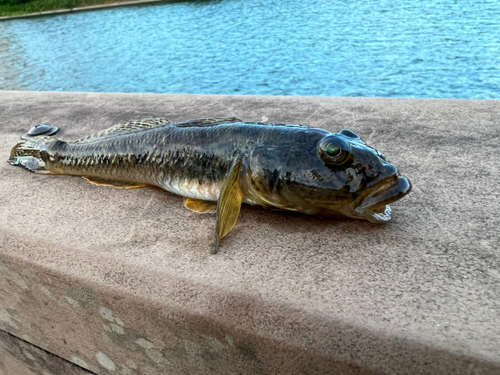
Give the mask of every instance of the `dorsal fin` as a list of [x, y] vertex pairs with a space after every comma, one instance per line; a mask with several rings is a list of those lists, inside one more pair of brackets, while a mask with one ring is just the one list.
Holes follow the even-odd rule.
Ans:
[[231, 123], [241, 122], [243, 121], [234, 117], [231, 118], [206, 118], [190, 120], [174, 124], [174, 126], [179, 127], [205, 127], [214, 126]]
[[101, 140], [101, 139], [113, 136], [119, 134], [123, 134], [137, 132], [146, 130], [151, 129], [157, 127], [169, 125], [170, 121], [164, 118], [148, 118], [140, 120], [133, 120], [126, 123], [120, 124], [115, 125], [109, 128], [97, 133], [88, 136], [78, 140], [74, 141], [74, 143], [88, 143], [93, 141], [97, 139]]

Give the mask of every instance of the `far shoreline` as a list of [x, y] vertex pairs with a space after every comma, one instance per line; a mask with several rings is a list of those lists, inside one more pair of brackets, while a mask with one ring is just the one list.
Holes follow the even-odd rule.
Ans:
[[[10, 15], [0, 16], [0, 21], [15, 19], [28, 18], [46, 16], [78, 12], [97, 10], [117, 7], [138, 5], [150, 3], [165, 2], [173, 2], [168, 0], [131, 0], [133, 1], [125, 0], [115, 0], [112, 2], [104, 3], [107, 0], [103, 0], [102, 4], [99, 4], [84, 6], [69, 8], [65, 8], [48, 10], [37, 12], [15, 13]], [[2, 7], [0, 5], [0, 12]]]

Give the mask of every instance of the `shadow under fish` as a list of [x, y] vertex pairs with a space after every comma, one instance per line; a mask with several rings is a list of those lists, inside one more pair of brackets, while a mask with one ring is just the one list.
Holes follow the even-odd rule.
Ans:
[[246, 122], [233, 118], [198, 119], [174, 124], [163, 118], [150, 118], [117, 125], [74, 142], [61, 141], [53, 136], [57, 129], [44, 124], [34, 128], [23, 136], [24, 141], [13, 147], [8, 162], [13, 165], [20, 165], [35, 173], [72, 175], [81, 176], [91, 183], [129, 189], [156, 186], [185, 197], [185, 207], [192, 211], [204, 213], [216, 212], [215, 242], [211, 249], [211, 253], [217, 253], [221, 239], [229, 233], [236, 223], [242, 203], [326, 217], [338, 217], [368, 220], [373, 223], [386, 223], [392, 218], [389, 204], [410, 193], [411, 185], [408, 179], [399, 175], [398, 169], [381, 153], [364, 143], [356, 133], [345, 129], [335, 134], [323, 129], [298, 125]]

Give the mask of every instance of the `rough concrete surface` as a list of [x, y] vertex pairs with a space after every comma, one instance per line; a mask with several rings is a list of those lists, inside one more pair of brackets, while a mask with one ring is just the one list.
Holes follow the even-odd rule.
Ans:
[[28, 343], [1, 330], [0, 331], [0, 375], [91, 375], [92, 373], [78, 366]]
[[499, 167], [500, 101], [166, 95], [23, 92], [0, 91], [0, 158], [5, 161], [22, 133], [35, 124], [45, 123], [61, 127], [59, 138], [72, 140], [127, 120], [161, 115], [175, 122], [192, 118], [236, 116], [245, 120], [308, 124], [335, 131], [349, 127], [388, 157], [413, 183], [413, 192], [393, 206], [393, 221], [383, 227], [360, 221], [335, 221], [244, 206], [235, 229], [225, 239], [219, 255], [208, 254], [215, 223], [215, 216], [195, 214], [183, 208], [183, 199], [156, 188], [125, 190], [92, 185], [78, 177], [37, 175], [3, 162], [0, 167], [0, 329], [94, 372], [104, 374], [500, 374]]

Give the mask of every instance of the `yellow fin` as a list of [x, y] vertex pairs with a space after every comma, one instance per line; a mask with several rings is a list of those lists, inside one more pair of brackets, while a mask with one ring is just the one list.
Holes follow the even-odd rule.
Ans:
[[89, 182], [93, 184], [106, 186], [110, 186], [118, 188], [127, 189], [131, 189], [149, 187], [150, 185], [138, 183], [130, 182], [125, 182], [115, 181], [103, 179], [96, 177], [82, 177], [85, 179]]
[[243, 194], [239, 185], [239, 177], [242, 164], [241, 159], [233, 168], [230, 174], [223, 185], [217, 205], [216, 230], [216, 238], [214, 247], [211, 249], [211, 253], [215, 254], [218, 250], [220, 242], [233, 228], [237, 221], [239, 214], [243, 198]]
[[184, 206], [189, 210], [194, 212], [203, 213], [215, 213], [217, 209], [217, 202], [207, 201], [190, 198], [186, 198], [185, 201]]
[[97, 139], [101, 139], [110, 137], [119, 134], [123, 134], [137, 132], [157, 127], [169, 125], [170, 121], [164, 118], [147, 118], [140, 120], [133, 120], [126, 123], [120, 124], [115, 125], [109, 128], [76, 141], [73, 143], [89, 143]]

